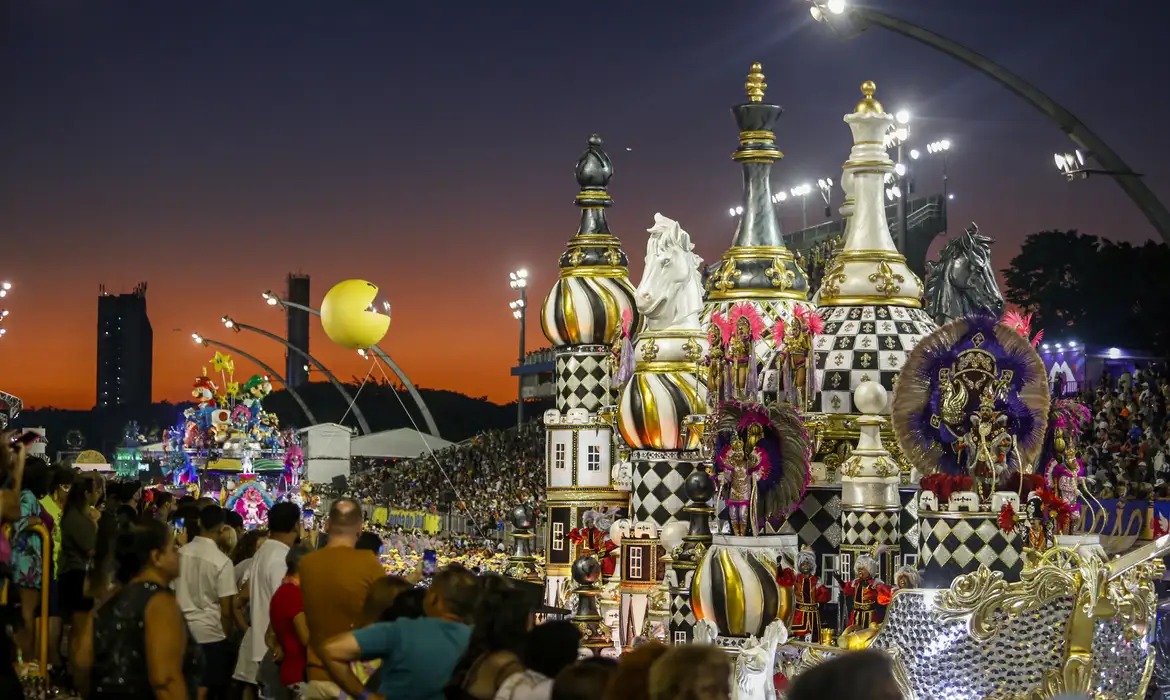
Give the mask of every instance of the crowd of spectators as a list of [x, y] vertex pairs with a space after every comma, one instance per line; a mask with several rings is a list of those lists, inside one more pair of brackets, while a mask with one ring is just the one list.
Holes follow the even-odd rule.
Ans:
[[368, 504], [383, 505], [395, 509], [459, 514], [470, 518], [476, 525], [475, 531], [500, 531], [514, 506], [525, 503], [535, 505], [543, 501], [545, 493], [545, 440], [543, 428], [539, 422], [529, 422], [519, 428], [486, 431], [466, 442], [411, 460], [363, 460], [355, 465], [344, 493]]
[[1080, 449], [1088, 477], [1085, 484], [1096, 498], [1170, 499], [1170, 413], [1166, 410], [1170, 399], [1170, 375], [1164, 365], [1122, 373], [1117, 377], [1104, 376], [1096, 388], [1082, 395], [1081, 400], [1091, 409], [1092, 419], [1082, 436]]
[[843, 243], [843, 234], [838, 234], [816, 243], [800, 252], [801, 257], [800, 263], [807, 276], [810, 290], [818, 290], [822, 279], [832, 258]]

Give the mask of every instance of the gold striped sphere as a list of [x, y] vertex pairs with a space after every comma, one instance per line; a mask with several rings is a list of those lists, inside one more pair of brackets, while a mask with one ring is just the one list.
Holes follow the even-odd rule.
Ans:
[[636, 332], [641, 320], [634, 301], [634, 289], [626, 277], [580, 276], [573, 275], [559, 278], [543, 302], [541, 313], [541, 323], [544, 334], [554, 347], [589, 345], [610, 345], [621, 331], [623, 313], [629, 308], [634, 320], [632, 332]]
[[661, 371], [646, 368], [647, 363], [641, 363], [623, 389], [618, 405], [617, 420], [619, 431], [627, 444], [634, 450], [686, 451], [699, 449], [701, 435], [688, 429], [684, 422], [687, 415], [706, 413], [707, 391], [705, 383], [699, 380], [696, 372], [677, 369]]
[[721, 636], [762, 636], [768, 624], [777, 619], [790, 623], [793, 610], [792, 590], [781, 586], [776, 581], [777, 572], [775, 565], [749, 549], [728, 545], [715, 544], [709, 548], [700, 562], [692, 579], [691, 598], [696, 619], [709, 619], [717, 625]]

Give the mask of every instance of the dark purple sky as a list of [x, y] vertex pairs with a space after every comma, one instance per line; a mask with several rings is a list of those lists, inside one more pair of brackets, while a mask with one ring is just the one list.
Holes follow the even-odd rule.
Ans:
[[[507, 271], [528, 266], [534, 306], [554, 280], [556, 257], [576, 227], [572, 166], [591, 132], [601, 133], [615, 161], [613, 229], [624, 239], [639, 277], [647, 227], [656, 210], [683, 222], [708, 260], [718, 257], [735, 228], [726, 211], [741, 193], [730, 106], [743, 98], [742, 80], [751, 61], [763, 62], [770, 99], [786, 107], [776, 135], [786, 158], [775, 168], [775, 187], [838, 176], [851, 142], [841, 118], [858, 99], [858, 83], [872, 78], [888, 111], [905, 106], [915, 114], [914, 142], [951, 139], [952, 231], [973, 219], [996, 240], [997, 264], [1005, 266], [1025, 235], [1045, 228], [1069, 228], [1137, 242], [1153, 231], [1113, 183], [1103, 178], [1069, 184], [1054, 172], [1051, 153], [1073, 148], [1057, 128], [1005, 89], [939, 53], [878, 29], [845, 43], [835, 39], [798, 0], [587, 2], [260, 2], [139, 3], [8, 0], [0, 55], [0, 221], [7, 246], [0, 274], [17, 284], [0, 351], [4, 387], [39, 405], [92, 406], [97, 284], [119, 291], [147, 279], [156, 340], [155, 396], [182, 399], [209, 353], [190, 343], [190, 331], [224, 336], [217, 319], [224, 313], [279, 331], [284, 319], [260, 302], [259, 291], [280, 288], [285, 272], [300, 269], [313, 275], [315, 303], [333, 282], [355, 276], [379, 283], [396, 307], [386, 346], [418, 383], [509, 399], [516, 329], [508, 311]], [[881, 2], [880, 7], [982, 51], [1038, 85], [1103, 136], [1164, 200], [1170, 198], [1167, 68], [1163, 37], [1170, 10], [1163, 2], [1020, 2], [1016, 0]], [[342, 376], [365, 375], [368, 364], [317, 334], [314, 347]], [[232, 340], [281, 365], [282, 349], [240, 336]], [[919, 192], [941, 183], [937, 165], [927, 164], [918, 176]], [[786, 208], [781, 221], [788, 230], [800, 226], [799, 208]], [[536, 323], [529, 323], [529, 348], [545, 343]]]

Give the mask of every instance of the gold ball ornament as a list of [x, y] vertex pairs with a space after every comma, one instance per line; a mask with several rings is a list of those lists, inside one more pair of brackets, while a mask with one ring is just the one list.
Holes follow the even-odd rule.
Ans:
[[345, 280], [332, 287], [324, 297], [321, 308], [321, 322], [326, 335], [334, 342], [346, 348], [358, 350], [373, 347], [386, 335], [390, 322], [389, 303], [376, 301], [378, 286], [363, 280]]

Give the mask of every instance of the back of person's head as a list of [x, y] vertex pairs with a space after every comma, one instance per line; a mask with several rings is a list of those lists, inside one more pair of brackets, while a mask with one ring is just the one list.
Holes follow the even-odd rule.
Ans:
[[402, 577], [390, 575], [376, 580], [370, 586], [363, 608], [363, 619], [367, 625], [375, 622], [384, 620], [386, 612], [391, 608], [398, 597], [412, 588], [411, 583]]
[[153, 506], [157, 509], [160, 510], [164, 509], [174, 501], [174, 497], [171, 493], [160, 487], [154, 491], [154, 495], [152, 501]]
[[199, 513], [199, 526], [202, 534], [209, 537], [214, 537], [218, 532], [220, 527], [225, 524], [225, 511], [217, 505], [209, 505], [202, 508]]
[[59, 490], [64, 490], [66, 494], [70, 491], [75, 479], [74, 473], [69, 469], [59, 465], [50, 467], [50, 476], [48, 494], [53, 495], [57, 494]]
[[268, 512], [268, 531], [273, 534], [287, 534], [292, 533], [296, 530], [301, 518], [300, 508], [294, 503], [288, 502], [282, 502], [273, 505]]
[[178, 572], [177, 558], [169, 562], [168, 553], [174, 553], [170, 550], [171, 530], [163, 523], [156, 520], [150, 520], [145, 522], [120, 525], [113, 546], [114, 576], [119, 583], [125, 584], [151, 566], [159, 568], [161, 573], [168, 577], [175, 577]]
[[647, 700], [649, 696], [649, 678], [652, 665], [672, 647], [655, 642], [637, 647], [621, 656], [617, 669], [607, 690], [606, 696], [607, 700]]
[[833, 658], [806, 671], [795, 677], [788, 687], [786, 696], [790, 700], [820, 700], [824, 698], [879, 700], [899, 700], [903, 697], [896, 683], [890, 658], [884, 653], [876, 650], [863, 650], [849, 653]]
[[238, 541], [238, 535], [236, 530], [226, 523], [217, 528], [215, 532], [214, 540], [221, 551], [230, 558], [232, 557]]
[[304, 556], [308, 553], [308, 549], [302, 545], [297, 545], [290, 548], [288, 553], [285, 559], [287, 576], [294, 576], [299, 574], [299, 569], [300, 563]]
[[475, 610], [479, 592], [477, 578], [463, 567], [452, 564], [438, 571], [433, 578], [424, 600], [424, 609], [427, 616], [450, 615], [466, 622], [470, 620]]
[[243, 530], [244, 526], [243, 517], [238, 512], [228, 509], [224, 509], [224, 521], [226, 525], [236, 530]]
[[608, 686], [612, 683], [619, 665], [613, 660], [594, 657], [575, 662], [557, 674], [554, 681], [550, 700], [597, 700], [603, 697]]
[[177, 504], [178, 508], [188, 504], [193, 504], [197, 501], [193, 496], [189, 495], [184, 495], [178, 499]]
[[397, 595], [387, 609], [383, 612], [378, 621], [389, 622], [401, 619], [415, 619], [425, 617], [424, 604], [426, 589], [416, 587], [404, 591]]
[[532, 615], [528, 597], [521, 591], [511, 588], [485, 592], [481, 590], [472, 620], [473, 633], [469, 646], [476, 647], [479, 653], [504, 650], [520, 653], [527, 633]]
[[261, 542], [267, 535], [267, 531], [262, 529], [254, 529], [246, 531], [240, 536], [236, 547], [232, 556], [233, 560], [233, 564], [238, 564], [249, 559], [253, 558]]
[[651, 665], [649, 676], [649, 700], [693, 700], [730, 697], [730, 680], [731, 668], [730, 657], [723, 651], [713, 645], [691, 644], [671, 647]]
[[373, 532], [368, 530], [364, 530], [359, 534], [355, 547], [356, 549], [370, 551], [378, 554], [383, 546], [383, 542], [380, 536]]
[[354, 498], [339, 498], [331, 504], [327, 524], [327, 530], [331, 537], [342, 536], [351, 536], [356, 538], [362, 529], [363, 515], [360, 505]]
[[581, 635], [576, 625], [568, 621], [550, 621], [536, 626], [526, 634], [522, 647], [522, 660], [526, 667], [549, 678], [554, 678], [565, 668], [577, 661]]
[[51, 474], [50, 465], [41, 457], [27, 457], [25, 464], [25, 468], [22, 480], [22, 489], [29, 491], [39, 500], [49, 493]]

